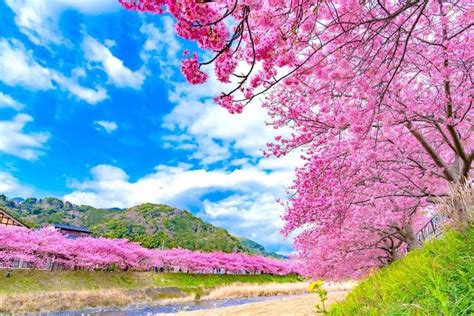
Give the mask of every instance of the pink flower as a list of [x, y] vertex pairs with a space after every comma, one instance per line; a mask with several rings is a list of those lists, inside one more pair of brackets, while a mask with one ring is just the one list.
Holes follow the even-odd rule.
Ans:
[[181, 65], [181, 70], [184, 75], [188, 81], [192, 84], [200, 84], [204, 83], [207, 79], [207, 74], [203, 72], [199, 69], [200, 64], [199, 64], [196, 53], [192, 58], [182, 60]]
[[226, 83], [230, 82], [229, 78], [230, 76], [234, 71], [236, 67], [237, 63], [230, 52], [231, 51], [226, 51], [226, 52], [222, 54], [216, 59], [215, 64], [215, 69], [217, 78], [222, 82]]

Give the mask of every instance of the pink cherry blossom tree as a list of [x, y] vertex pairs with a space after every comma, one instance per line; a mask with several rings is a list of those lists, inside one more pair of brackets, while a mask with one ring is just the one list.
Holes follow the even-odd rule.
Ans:
[[262, 273], [280, 275], [297, 273], [296, 267], [288, 261], [279, 260], [241, 253], [224, 253], [218, 252], [206, 253], [184, 249], [169, 249], [165, 250], [147, 249], [125, 239], [114, 239], [86, 237], [75, 239], [68, 239], [58, 231], [51, 227], [46, 227], [39, 230], [29, 230], [22, 227], [6, 226], [0, 225], [0, 266], [7, 268], [20, 261], [25, 262], [30, 268], [49, 269], [57, 266], [68, 269], [105, 270], [113, 268], [125, 270], [131, 269], [140, 271], [154, 269], [164, 271], [195, 273], [226, 273], [233, 274]]
[[[276, 128], [291, 127], [291, 135], [277, 138], [269, 146], [268, 155], [282, 156], [293, 150], [302, 150], [306, 164], [297, 170], [286, 208], [284, 233], [301, 232], [295, 243], [305, 260], [311, 265], [307, 270], [314, 276], [327, 275], [328, 267], [334, 270], [332, 277], [358, 275], [395, 259], [403, 248], [416, 248], [418, 243], [415, 237], [416, 224], [423, 220], [423, 211], [430, 208], [435, 197], [446, 195], [448, 184], [470, 183], [472, 176], [472, 162], [474, 158], [473, 115], [472, 111], [474, 43], [471, 1], [421, 0], [406, 1], [304, 0], [119, 0], [125, 8], [159, 14], [169, 13], [176, 19], [176, 33], [185, 39], [196, 42], [202, 50], [213, 51], [215, 58], [199, 62], [197, 54], [183, 60], [183, 74], [191, 84], [203, 83], [208, 76], [201, 66], [212, 64], [219, 80], [230, 84], [232, 88], [215, 97], [216, 101], [233, 113], [238, 113], [256, 97], [265, 96], [264, 104], [273, 120], [268, 123]], [[459, 213], [467, 212], [460, 207]]]

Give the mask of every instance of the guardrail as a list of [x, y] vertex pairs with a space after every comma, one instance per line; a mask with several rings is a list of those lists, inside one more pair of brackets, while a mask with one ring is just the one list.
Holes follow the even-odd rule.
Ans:
[[425, 241], [440, 237], [441, 236], [443, 232], [442, 225], [443, 223], [446, 219], [446, 217], [439, 216], [435, 215], [435, 216], [431, 218], [429, 222], [424, 225], [415, 235], [416, 238], [422, 245]]

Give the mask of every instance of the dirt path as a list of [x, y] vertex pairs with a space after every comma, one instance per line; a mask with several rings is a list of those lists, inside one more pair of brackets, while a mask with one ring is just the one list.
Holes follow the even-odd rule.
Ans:
[[[306, 294], [308, 295], [299, 296], [292, 298], [277, 299], [263, 302], [246, 304], [243, 305], [212, 309], [185, 312], [181, 312], [173, 315], [190, 316], [261, 316], [315, 316], [315, 305], [318, 300], [317, 296], [314, 294]], [[348, 291], [342, 291], [340, 292], [334, 292], [330, 293], [326, 304], [329, 305], [334, 302], [342, 300], [347, 295]]]

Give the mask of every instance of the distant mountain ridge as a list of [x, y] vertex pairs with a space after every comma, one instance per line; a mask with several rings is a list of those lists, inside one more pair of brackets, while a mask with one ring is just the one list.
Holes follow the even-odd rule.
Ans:
[[257, 254], [268, 257], [273, 257], [279, 259], [288, 259], [288, 257], [277, 253], [271, 252], [266, 251], [265, 247], [262, 245], [252, 240], [246, 238], [240, 237], [239, 239], [241, 244], [244, 248], [249, 250], [248, 252], [255, 254]]
[[249, 239], [234, 236], [224, 229], [205, 222], [188, 211], [175, 208], [167, 205], [146, 203], [126, 209], [113, 208], [109, 209], [100, 209], [85, 205], [75, 205], [53, 197], [38, 198], [14, 198], [10, 199], [0, 193], [0, 206], [31, 227], [38, 227], [48, 224], [61, 223], [80, 226], [85, 226], [91, 229], [94, 235], [112, 238], [125, 238], [139, 243], [145, 247], [152, 248], [169, 248], [180, 247], [193, 250], [235, 252], [243, 252], [279, 258], [286, 258], [276, 253], [267, 252], [263, 246]]

